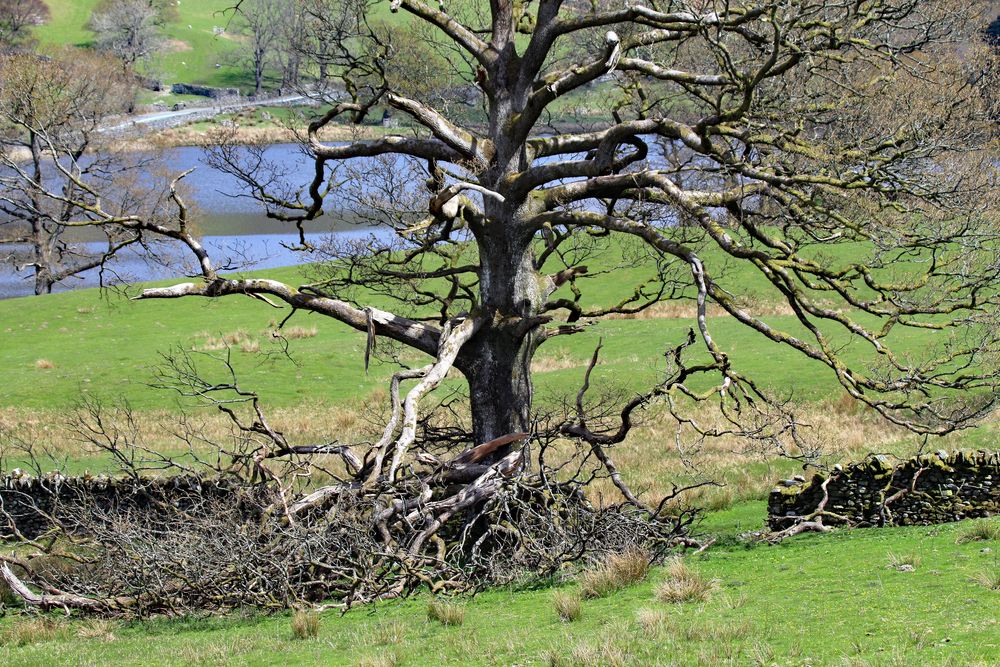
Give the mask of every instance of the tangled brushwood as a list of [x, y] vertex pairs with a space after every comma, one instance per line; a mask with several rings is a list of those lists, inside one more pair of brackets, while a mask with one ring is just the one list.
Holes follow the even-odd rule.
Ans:
[[[383, 477], [362, 483], [364, 466], [349, 450], [328, 445], [328, 452], [267, 457], [254, 436], [270, 428], [254, 399], [255, 424], [246, 427], [233, 414], [237, 441], [223, 464], [198, 458], [193, 447], [184, 456], [171, 458], [139, 446], [130, 411], [91, 404], [78, 420], [76, 430], [115, 458], [126, 475], [113, 478], [65, 478], [55, 474], [36, 476], [19, 471], [7, 476], [0, 494], [1, 537], [18, 548], [0, 556], [0, 579], [23, 603], [36, 607], [77, 609], [99, 614], [138, 616], [224, 610], [250, 606], [262, 609], [280, 609], [330, 602], [346, 606], [406, 595], [421, 589], [443, 594], [476, 592], [481, 587], [552, 576], [571, 563], [587, 563], [637, 546], [657, 560], [678, 547], [693, 544], [686, 534], [697, 513], [678, 502], [680, 488], [655, 508], [643, 508], [628, 502], [594, 504], [585, 495], [587, 485], [609, 473], [588, 449], [556, 454], [556, 436], [517, 434], [443, 458], [451, 443], [419, 439], [422, 465], [410, 466], [391, 482]], [[487, 466], [481, 460], [503, 443], [515, 445], [509, 454]], [[336, 454], [349, 473], [335, 473], [329, 459]], [[178, 474], [150, 476], [154, 468]], [[422, 434], [440, 433], [425, 422]], [[195, 428], [182, 436], [191, 444]]]

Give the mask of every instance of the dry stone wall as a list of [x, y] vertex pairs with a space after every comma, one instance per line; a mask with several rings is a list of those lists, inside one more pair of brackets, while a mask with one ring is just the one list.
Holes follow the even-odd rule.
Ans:
[[245, 492], [246, 487], [226, 478], [203, 478], [192, 474], [155, 478], [116, 478], [104, 476], [68, 477], [55, 473], [39, 477], [15, 471], [0, 478], [0, 539], [11, 538], [17, 533], [29, 539], [36, 538], [51, 527], [55, 521], [71, 525], [82, 517], [108, 516], [133, 510], [142, 512], [147, 519], [153, 519], [164, 502], [186, 511], [194, 510], [212, 500], [231, 499], [234, 494]]
[[897, 464], [880, 455], [871, 456], [864, 461], [834, 468], [828, 476], [817, 474], [808, 482], [802, 477], [782, 481], [770, 494], [768, 506], [768, 526], [773, 530], [780, 530], [821, 513], [824, 525], [868, 526], [933, 524], [1000, 514], [1000, 451], [975, 451], [939, 452], [917, 456]]

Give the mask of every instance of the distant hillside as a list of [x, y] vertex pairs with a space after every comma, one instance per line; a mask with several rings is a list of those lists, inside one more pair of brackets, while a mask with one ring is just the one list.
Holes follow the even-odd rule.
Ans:
[[[252, 86], [251, 77], [237, 61], [236, 52], [237, 36], [228, 34], [233, 12], [221, 13], [233, 5], [233, 0], [177, 0], [178, 21], [169, 23], [165, 32], [168, 48], [153, 59], [145, 68], [149, 74], [159, 77], [166, 83], [182, 82], [224, 87], [240, 87], [245, 89]], [[51, 21], [37, 29], [36, 33], [43, 47], [73, 46], [86, 48], [92, 44], [93, 34], [87, 27], [88, 20], [99, 0], [46, 0], [51, 10]], [[226, 30], [220, 35], [216, 35], [216, 29]]]

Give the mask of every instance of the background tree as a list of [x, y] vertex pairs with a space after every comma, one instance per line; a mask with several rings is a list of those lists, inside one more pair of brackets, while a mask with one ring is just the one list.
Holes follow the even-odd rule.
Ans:
[[17, 51], [30, 49], [35, 41], [30, 30], [35, 26], [43, 24], [48, 19], [50, 14], [48, 6], [41, 0], [0, 0], [0, 53], [11, 53]]
[[288, 13], [293, 3], [288, 3], [277, 0], [243, 0], [234, 6], [240, 28], [246, 37], [242, 47], [243, 57], [253, 74], [254, 80], [254, 94], [258, 96], [262, 92], [265, 74], [269, 67], [275, 65], [278, 54], [283, 52], [280, 47], [280, 39], [287, 36], [286, 30], [289, 23]]
[[138, 64], [146, 61], [163, 46], [163, 38], [160, 31], [161, 18], [159, 7], [151, 0], [102, 0], [91, 16], [90, 25], [96, 36], [95, 45], [98, 50], [106, 52], [121, 61], [124, 71], [132, 73]]
[[98, 128], [109, 115], [121, 113], [128, 107], [135, 91], [114, 60], [85, 52], [74, 51], [45, 59], [31, 54], [8, 56], [0, 60], [0, 143], [3, 147], [0, 175], [0, 246], [18, 271], [30, 270], [36, 295], [51, 292], [55, 285], [100, 266], [121, 247], [136, 240], [136, 235], [123, 234], [119, 227], [94, 228], [88, 236], [92, 242], [103, 238], [105, 245], [101, 252], [88, 252], [82, 244], [70, 242], [74, 225], [84, 225], [95, 218], [87, 209], [96, 204], [120, 210], [135, 205], [124, 181], [136, 173], [126, 156], [94, 153], [104, 144]]

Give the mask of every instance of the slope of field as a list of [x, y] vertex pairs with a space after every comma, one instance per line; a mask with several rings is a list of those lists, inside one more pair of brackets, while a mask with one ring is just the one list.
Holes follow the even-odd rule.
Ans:
[[[317, 640], [295, 640], [286, 615], [123, 623], [9, 616], [0, 620], [0, 656], [6, 664], [194, 664], [481, 665], [912, 664], [995, 664], [1000, 658], [996, 582], [1000, 543], [955, 544], [961, 526], [860, 531], [794, 538], [777, 547], [745, 548], [735, 536], [762, 527], [765, 510], [761, 501], [775, 479], [798, 471], [798, 463], [769, 455], [739, 454], [740, 443], [726, 441], [695, 453], [702, 466], [692, 472], [655, 414], [614, 454], [630, 483], [652, 492], [705, 474], [730, 484], [694, 500], [713, 508], [702, 530], [719, 538], [719, 545], [691, 564], [708, 579], [718, 579], [718, 590], [707, 603], [670, 604], [657, 601], [653, 591], [666, 572], [657, 568], [649, 581], [603, 599], [584, 602], [581, 621], [560, 623], [552, 606], [553, 587], [492, 591], [466, 602], [465, 624], [449, 628], [427, 618], [425, 597], [340, 614], [335, 610], [324, 612]], [[218, 355], [229, 349], [244, 386], [258, 388], [267, 405], [286, 411], [276, 419], [291, 433], [318, 430], [321, 437], [337, 437], [363, 419], [343, 406], [384, 403], [383, 384], [392, 366], [376, 364], [366, 377], [363, 368], [364, 336], [328, 319], [297, 313], [285, 327], [293, 362], [276, 351], [269, 329], [287, 313], [250, 299], [135, 302], [89, 289], [76, 292], [0, 301], [0, 367], [5, 379], [0, 395], [0, 426], [23, 423], [27, 413], [41, 442], [57, 439], [58, 426], [81, 397], [126, 398], [170, 433], [178, 407], [175, 395], [150, 388], [160, 353], [179, 348]], [[837, 387], [829, 373], [723, 317], [712, 316], [709, 324], [740, 367], [774, 389], [793, 391], [833, 456], [843, 460], [872, 450], [909, 453], [919, 442], [837, 402]], [[536, 369], [540, 395], [575, 392], [596, 339], [605, 337], [605, 361], [594, 373], [598, 383], [635, 391], [655, 380], [664, 347], [682, 337], [692, 324], [690, 305], [664, 307], [640, 318], [608, 320], [581, 335], [558, 338], [542, 349]], [[587, 298], [592, 303], [614, 303], [627, 282], [649, 269], [637, 264], [609, 278], [597, 279]], [[97, 461], [76, 443], [62, 450], [68, 473], [96, 468]], [[940, 444], [995, 447], [995, 429], [988, 426]], [[737, 269], [729, 279], [769, 300], [760, 279]], [[262, 272], [298, 285], [301, 268]], [[774, 324], [793, 325], [773, 302]], [[911, 350], [927, 342], [917, 337], [901, 342]], [[902, 572], [891, 564], [915, 563], [915, 572]], [[571, 581], [552, 584], [571, 593], [577, 589]]]
[[[160, 78], [168, 84], [178, 82], [218, 86], [252, 86], [252, 78], [237, 56], [239, 37], [232, 22], [233, 12], [227, 10], [235, 4], [230, 0], [189, 0], [177, 3], [177, 20], [164, 26], [165, 48], [148, 63], [144, 70], [151, 76]], [[51, 21], [35, 30], [42, 46], [51, 47], [68, 46], [87, 47], [92, 44], [94, 35], [87, 27], [90, 15], [100, 0], [47, 0], [51, 13]], [[215, 28], [226, 30], [223, 34], [217, 36]]]

